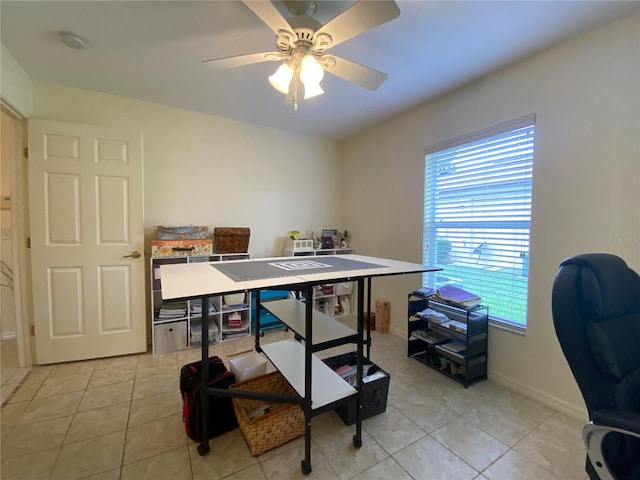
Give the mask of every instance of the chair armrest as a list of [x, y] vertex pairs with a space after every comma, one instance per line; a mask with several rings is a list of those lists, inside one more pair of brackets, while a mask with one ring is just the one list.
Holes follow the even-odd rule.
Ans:
[[624, 412], [606, 409], [591, 413], [592, 421], [583, 427], [583, 440], [587, 450], [587, 454], [592, 465], [601, 480], [616, 480], [607, 463], [602, 450], [602, 443], [605, 437], [608, 433], [615, 432], [640, 438], [640, 415], [630, 412]]

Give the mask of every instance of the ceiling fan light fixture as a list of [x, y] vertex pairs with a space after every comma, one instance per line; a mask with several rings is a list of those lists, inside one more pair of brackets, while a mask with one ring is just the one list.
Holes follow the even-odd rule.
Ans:
[[311, 98], [323, 94], [324, 92], [320, 85], [320, 81], [324, 78], [324, 70], [313, 55], [308, 54], [303, 57], [301, 62], [300, 75], [300, 79], [304, 85], [305, 89], [305, 99]]
[[305, 100], [311, 98], [321, 95], [325, 93], [321, 87], [319, 83], [311, 83], [307, 82], [307, 83], [303, 82], [304, 86], [305, 93], [304, 98]]
[[324, 70], [313, 55], [308, 54], [304, 56], [301, 62], [300, 77], [301, 81], [306, 84], [306, 82], [319, 83], [323, 79], [324, 75]]
[[289, 94], [289, 87], [294, 74], [294, 71], [285, 61], [268, 79], [270, 83], [275, 89], [284, 94]]

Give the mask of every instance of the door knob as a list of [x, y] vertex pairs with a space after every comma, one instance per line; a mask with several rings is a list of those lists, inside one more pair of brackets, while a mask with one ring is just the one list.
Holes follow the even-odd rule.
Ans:
[[134, 251], [129, 255], [123, 256], [123, 258], [133, 258], [135, 259], [140, 258], [141, 254], [139, 251]]

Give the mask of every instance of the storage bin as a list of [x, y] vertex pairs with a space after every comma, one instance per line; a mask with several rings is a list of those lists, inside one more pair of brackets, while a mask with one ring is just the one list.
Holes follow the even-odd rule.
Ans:
[[215, 227], [214, 231], [215, 249], [216, 253], [247, 253], [250, 236], [250, 229], [243, 227]]
[[[256, 456], [303, 435], [305, 430], [305, 415], [300, 405], [279, 403], [272, 403], [262, 400], [232, 398], [234, 407], [240, 429], [252, 455]], [[266, 393], [290, 396], [298, 396], [293, 389], [279, 372], [274, 372], [231, 385], [229, 389], [234, 390]], [[249, 414], [265, 406], [269, 406], [268, 411], [249, 419]]]
[[223, 296], [223, 300], [224, 304], [229, 306], [234, 305], [241, 305], [245, 303], [245, 292], [238, 292], [240, 293], [228, 294], [227, 294]]
[[[198, 347], [202, 345], [202, 326], [201, 321], [197, 320], [192, 320], [190, 327], [190, 347]], [[210, 345], [216, 343], [218, 339], [219, 333], [218, 327], [213, 320], [210, 320], [209, 326], [208, 339]]]
[[162, 354], [187, 349], [187, 328], [186, 321], [182, 321], [180, 322], [166, 323], [154, 325], [154, 354]]
[[337, 284], [336, 294], [340, 296], [341, 295], [351, 295], [353, 292], [353, 282], [342, 282]]
[[194, 240], [188, 239], [183, 240], [151, 240], [151, 251], [152, 257], [178, 257], [211, 255], [213, 252], [213, 241], [209, 239], [198, 239]]
[[[364, 382], [362, 387], [361, 406], [361, 421], [386, 411], [386, 407], [390, 380], [389, 374], [369, 360], [363, 357], [363, 366], [372, 365], [363, 371]], [[355, 399], [353, 399], [335, 409], [335, 411], [340, 417], [346, 425], [353, 425], [355, 421], [356, 408], [357, 404]], [[322, 361], [334, 370], [344, 365], [356, 365], [356, 352], [348, 353], [328, 358]], [[367, 375], [368, 371], [382, 372], [380, 377], [367, 382]]]
[[266, 359], [256, 352], [252, 352], [244, 355], [230, 358], [229, 357], [230, 371], [235, 375], [237, 383], [266, 374]]
[[195, 239], [207, 239], [209, 234], [208, 230], [209, 226], [197, 226], [190, 225], [186, 226], [179, 226], [175, 227], [165, 226], [157, 226], [157, 233], [158, 239], [163, 240]]

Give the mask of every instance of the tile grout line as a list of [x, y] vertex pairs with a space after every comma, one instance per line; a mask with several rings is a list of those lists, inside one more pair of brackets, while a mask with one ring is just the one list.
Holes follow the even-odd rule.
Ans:
[[5, 400], [0, 407], [0, 408], [5, 407], [17, 392], [31, 375], [31, 369], [24, 377], [14, 388], [12, 391]]

